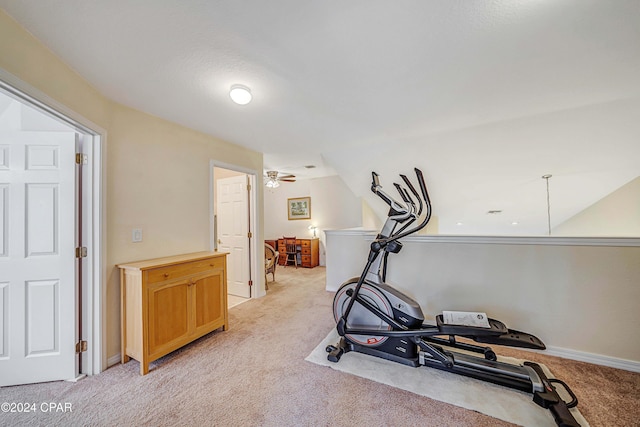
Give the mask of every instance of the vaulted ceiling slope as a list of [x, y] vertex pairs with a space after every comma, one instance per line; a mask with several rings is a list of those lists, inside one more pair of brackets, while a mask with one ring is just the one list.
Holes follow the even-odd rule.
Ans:
[[[426, 171], [442, 233], [461, 232], [457, 222], [469, 225], [465, 232], [502, 233], [517, 220], [520, 234], [542, 234], [546, 229], [546, 188], [541, 176], [549, 173], [555, 225], [640, 175], [640, 3], [636, 0], [523, 0], [309, 1], [287, 0], [224, 2], [200, 0], [163, 1], [153, 0], [59, 0], [54, 2], [0, 0], [0, 6], [106, 96], [126, 105], [265, 153], [265, 168], [296, 174], [300, 178], [338, 173], [356, 194], [368, 198], [369, 178], [372, 168], [389, 180], [417, 165]], [[242, 107], [229, 102], [228, 87], [237, 83], [251, 87], [253, 102]], [[502, 217], [487, 218], [487, 210], [503, 210]], [[369, 200], [374, 209], [380, 202]]]

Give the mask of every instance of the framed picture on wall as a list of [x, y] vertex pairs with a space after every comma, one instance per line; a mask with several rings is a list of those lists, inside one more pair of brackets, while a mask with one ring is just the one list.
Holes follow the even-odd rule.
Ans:
[[304, 197], [300, 198], [288, 198], [288, 220], [311, 219], [311, 202], [310, 197]]

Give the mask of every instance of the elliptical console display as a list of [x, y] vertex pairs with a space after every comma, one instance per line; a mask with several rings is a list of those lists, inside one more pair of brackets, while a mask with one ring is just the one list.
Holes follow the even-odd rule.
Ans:
[[[431, 216], [431, 204], [422, 171], [415, 169], [419, 192], [405, 175], [400, 175], [406, 187], [394, 184], [403, 202], [395, 199], [383, 191], [377, 174], [373, 171], [371, 190], [389, 205], [388, 217], [381, 231], [371, 245], [366, 265], [361, 275], [350, 279], [341, 285], [334, 298], [333, 311], [340, 339], [339, 343], [327, 346], [328, 360], [337, 363], [346, 352], [355, 351], [415, 367], [426, 366], [456, 373], [531, 393], [536, 404], [550, 409], [558, 426], [580, 426], [569, 410], [579, 403], [570, 388], [560, 380], [547, 378], [539, 365], [531, 362], [515, 365], [497, 361], [496, 353], [489, 347], [456, 341], [456, 337], [465, 337], [480, 343], [545, 350], [545, 346], [540, 339], [530, 334], [507, 328], [505, 324], [495, 319], [486, 319], [486, 324], [482, 326], [449, 323], [440, 315], [436, 316], [436, 325], [425, 324], [422, 309], [416, 301], [385, 283], [389, 253], [397, 253], [403, 248], [400, 239], [416, 232], [426, 226]], [[561, 385], [573, 399], [566, 403], [558, 393], [555, 385]], [[468, 352], [477, 353], [482, 356], [472, 356]], [[464, 354], [454, 349], [466, 350]]]

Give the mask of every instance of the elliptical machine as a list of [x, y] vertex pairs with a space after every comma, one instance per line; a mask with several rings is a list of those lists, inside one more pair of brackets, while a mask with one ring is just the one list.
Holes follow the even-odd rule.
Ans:
[[[420, 190], [420, 194], [405, 175], [400, 175], [409, 190], [396, 183], [394, 185], [404, 203], [399, 202], [382, 190], [377, 173], [373, 172], [371, 190], [390, 206], [388, 217], [381, 231], [371, 245], [366, 265], [361, 275], [344, 282], [334, 296], [333, 310], [338, 332], [341, 338], [337, 344], [327, 346], [328, 360], [337, 363], [343, 354], [353, 351], [375, 356], [414, 367], [426, 366], [451, 372], [531, 393], [536, 404], [550, 409], [558, 426], [580, 427], [569, 410], [577, 405], [577, 397], [562, 380], [547, 378], [539, 364], [531, 362], [515, 365], [497, 361], [496, 353], [489, 347], [457, 341], [456, 337], [469, 338], [476, 342], [542, 350], [546, 348], [542, 341], [531, 334], [507, 328], [505, 324], [495, 319], [484, 319], [485, 324], [481, 326], [451, 323], [441, 315], [436, 316], [436, 325], [425, 324], [421, 307], [416, 301], [386, 283], [388, 254], [401, 252], [402, 244], [399, 240], [425, 227], [431, 216], [431, 204], [422, 172], [416, 167], [415, 171]], [[554, 384], [561, 384], [573, 400], [567, 403], [559, 395]], [[482, 358], [467, 353], [481, 353]], [[411, 227], [418, 219], [420, 224]], [[463, 353], [452, 349], [461, 349]]]

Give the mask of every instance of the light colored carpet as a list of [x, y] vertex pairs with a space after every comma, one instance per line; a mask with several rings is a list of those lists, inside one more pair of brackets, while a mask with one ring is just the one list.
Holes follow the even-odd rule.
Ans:
[[[334, 328], [320, 343], [306, 359], [308, 361], [418, 394], [433, 399], [483, 413], [502, 420], [525, 426], [552, 427], [556, 424], [550, 411], [535, 404], [530, 394], [435, 369], [411, 367], [379, 358], [354, 352], [345, 353], [337, 364], [327, 360], [326, 345], [338, 343], [339, 336]], [[572, 413], [582, 426], [588, 426], [587, 422], [577, 409], [572, 409]], [[518, 359], [508, 358], [498, 358], [501, 362], [518, 363]], [[545, 373], [550, 374], [544, 365]]]
[[[275, 282], [269, 282], [269, 291], [264, 298], [251, 300], [229, 309], [230, 327], [228, 331], [216, 331], [153, 363], [147, 376], [139, 376], [139, 364], [135, 360], [113, 366], [102, 373], [74, 383], [58, 382], [0, 388], [0, 402], [23, 402], [72, 404], [72, 412], [0, 413], [0, 426], [252, 426], [261, 427], [314, 426], [367, 427], [404, 425], [426, 427], [508, 427], [514, 424], [485, 414], [425, 397], [415, 393], [311, 363], [305, 359], [335, 325], [332, 313], [333, 294], [325, 290], [325, 272], [323, 268], [278, 268]], [[640, 419], [640, 374], [527, 352], [512, 351], [511, 357], [524, 357], [546, 365], [556, 375], [570, 384], [580, 399], [579, 408], [592, 426], [637, 426]], [[503, 354], [511, 350], [504, 348], [497, 352]]]

